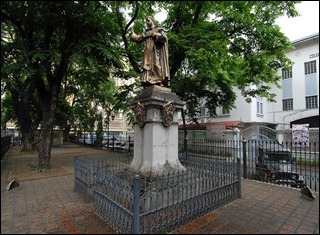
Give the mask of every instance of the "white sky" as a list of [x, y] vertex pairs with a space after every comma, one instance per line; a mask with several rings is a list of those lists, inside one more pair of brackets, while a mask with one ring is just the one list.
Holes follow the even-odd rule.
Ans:
[[312, 34], [319, 33], [319, 1], [303, 1], [297, 5], [296, 3], [296, 8], [300, 15], [293, 18], [289, 18], [286, 16], [279, 18], [276, 22], [280, 27], [282, 32], [288, 37], [291, 42], [298, 39], [303, 38]]
[[[276, 24], [280, 26], [282, 32], [288, 37], [291, 42], [298, 39], [303, 38], [312, 34], [319, 33], [319, 1], [303, 1], [297, 5], [296, 3], [296, 8], [300, 15], [296, 17], [292, 18], [288, 18], [286, 15], [276, 20]], [[166, 15], [167, 14], [159, 13], [154, 16], [156, 20], [160, 23], [165, 19]]]

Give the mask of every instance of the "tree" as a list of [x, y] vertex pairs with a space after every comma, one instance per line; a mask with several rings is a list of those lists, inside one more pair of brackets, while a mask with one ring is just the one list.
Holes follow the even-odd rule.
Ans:
[[[214, 116], [216, 108], [220, 106], [229, 109], [233, 108], [235, 97], [234, 87], [238, 88], [250, 103], [251, 98], [256, 96], [265, 97], [270, 101], [274, 101], [274, 94], [269, 93], [270, 84], [278, 84], [280, 78], [276, 73], [278, 69], [290, 67], [291, 63], [285, 56], [285, 52], [291, 47], [291, 43], [275, 23], [276, 19], [285, 14], [291, 17], [297, 16], [295, 5], [299, 1], [233, 1], [229, 2], [209, 1], [144, 1], [106, 1], [102, 2], [82, 1], [73, 2], [69, 1], [42, 2], [28, 1], [18, 2], [5, 0], [1, 5], [1, 30], [2, 34], [1, 49], [1, 81], [6, 91], [10, 92], [19, 125], [26, 135], [34, 136], [39, 124], [43, 124], [43, 130], [35, 142], [39, 152], [38, 171], [44, 170], [50, 167], [50, 156], [52, 131], [62, 84], [76, 74], [81, 74], [85, 81], [94, 83], [99, 88], [100, 81], [115, 76], [125, 78], [141, 76], [142, 45], [130, 43], [128, 35], [129, 29], [135, 21], [135, 31], [142, 32], [145, 27], [145, 17], [161, 10], [167, 11], [167, 18], [161, 25], [168, 30], [169, 43], [169, 61], [172, 90], [187, 103], [188, 116], [196, 120], [200, 107], [204, 105], [208, 108], [210, 115]], [[134, 86], [129, 86], [127, 90], [118, 94], [126, 102], [130, 90], [134, 92]], [[110, 104], [106, 98], [100, 105], [111, 107], [122, 106], [118, 99], [117, 105]], [[87, 128], [91, 121], [84, 118], [83, 128]], [[122, 64], [129, 65], [129, 70], [124, 70]], [[77, 114], [82, 115], [78, 108]]]
[[59, 101], [57, 105], [57, 111], [55, 121], [55, 126], [59, 126], [64, 131], [64, 142], [69, 142], [69, 133], [71, 129], [77, 129], [80, 127], [74, 125], [79, 124], [86, 126], [86, 130], [90, 131], [88, 125], [82, 123], [86, 120], [98, 118], [96, 121], [100, 121], [100, 116], [95, 112], [98, 112], [97, 107], [101, 106], [107, 102], [115, 103], [114, 98], [117, 93], [117, 88], [114, 79], [110, 77], [106, 77], [103, 80], [93, 77], [89, 83], [87, 77], [91, 77], [86, 70], [72, 69], [68, 68], [68, 79], [62, 86], [62, 90]]
[[[20, 2], [6, 1], [1, 3], [1, 13], [2, 17], [1, 28], [3, 37], [1, 43], [1, 68], [3, 72], [1, 79], [5, 85], [5, 89], [11, 94], [15, 111], [23, 133], [32, 133], [36, 138], [34, 143], [39, 153], [38, 156], [37, 171], [42, 171], [50, 168], [51, 146], [54, 120], [58, 101], [61, 91], [61, 84], [68, 79], [68, 68], [77, 68], [87, 74], [87, 81], [94, 78], [95, 82], [105, 79], [109, 75], [110, 69], [118, 69], [121, 65], [118, 47], [117, 33], [112, 25], [114, 21], [113, 14], [108, 11], [107, 5], [89, 1], [83, 2], [74, 2], [68, 1], [64, 2], [44, 2], [26, 1]], [[43, 128], [41, 132], [37, 132], [37, 128], [40, 121]], [[25, 129], [28, 125], [29, 129]]]
[[6, 125], [7, 122], [11, 120], [15, 120], [16, 119], [15, 114], [13, 110], [13, 106], [11, 97], [9, 93], [4, 93], [4, 95], [2, 99], [1, 100], [1, 130], [5, 129]]
[[299, 1], [206, 1], [161, 1], [157, 3], [133, 1], [128, 21], [123, 20], [124, 16], [120, 10], [116, 9], [118, 22], [124, 43], [128, 53], [127, 57], [136, 73], [141, 73], [140, 65], [143, 57], [141, 47], [128, 43], [126, 33], [135, 21], [135, 31], [142, 32], [146, 15], [153, 14], [157, 9], [167, 12], [167, 18], [161, 25], [168, 30], [171, 89], [186, 102], [188, 115], [195, 122], [202, 106], [208, 108], [209, 116], [216, 116], [216, 107], [223, 107], [229, 110], [233, 108], [236, 95], [233, 88], [238, 88], [249, 103], [255, 96], [266, 97], [268, 101], [274, 101], [275, 94], [270, 93], [270, 85], [275, 84], [279, 85], [281, 77], [277, 76], [277, 69], [291, 67], [291, 61], [285, 56], [285, 52], [291, 48], [291, 44], [288, 38], [280, 31], [280, 27], [275, 24], [276, 19], [286, 13], [290, 18], [298, 15], [295, 6]]

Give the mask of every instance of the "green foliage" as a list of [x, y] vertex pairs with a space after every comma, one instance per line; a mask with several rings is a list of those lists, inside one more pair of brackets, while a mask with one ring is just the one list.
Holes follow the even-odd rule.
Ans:
[[13, 120], [15, 120], [15, 114], [13, 110], [13, 106], [12, 101], [10, 94], [6, 93], [2, 99], [1, 100], [1, 129], [4, 128], [4, 127], [8, 121]]
[[97, 118], [98, 124], [97, 123], [96, 139], [98, 145], [101, 145], [102, 144], [103, 136], [103, 118], [101, 113], [100, 113]]
[[13, 102], [5, 104], [8, 108], [12, 105], [18, 123], [22, 126], [38, 126], [39, 121], [46, 123], [51, 114], [55, 119], [55, 125], [64, 126], [68, 123], [83, 130], [90, 130], [97, 119], [97, 108], [100, 104], [106, 112], [122, 110], [129, 112], [128, 118], [132, 120], [132, 112], [127, 106], [141, 86], [137, 83], [117, 88], [114, 79], [119, 78], [125, 81], [133, 77], [138, 78], [141, 74], [141, 68], [144, 44], [131, 43], [128, 36], [129, 28], [134, 26], [136, 32], [142, 32], [145, 28], [145, 17], [164, 10], [168, 16], [160, 25], [166, 29], [169, 40], [169, 61], [172, 90], [187, 104], [188, 116], [196, 120], [202, 106], [207, 107], [211, 116], [215, 116], [217, 107], [233, 109], [236, 98], [235, 88], [240, 90], [249, 103], [253, 97], [265, 97], [270, 101], [274, 101], [275, 94], [270, 93], [270, 86], [275, 84], [279, 86], [280, 77], [276, 73], [278, 69], [291, 67], [291, 62], [285, 56], [285, 52], [291, 48], [291, 43], [275, 23], [277, 18], [284, 15], [292, 17], [299, 15], [294, 7], [300, 1], [159, 1], [81, 1], [75, 2], [1, 1], [1, 31], [2, 35], [1, 46], [1, 94], [9, 92]]
[[28, 170], [33, 171], [37, 170], [36, 169], [36, 165], [35, 161], [30, 160], [27, 164], [28, 168]]
[[[291, 61], [285, 57], [285, 52], [291, 48], [291, 44], [274, 21], [279, 17], [286, 14], [291, 17], [298, 15], [294, 5], [300, 2], [294, 1], [269, 2], [261, 1], [229, 1], [225, 2], [207, 1], [167, 1], [154, 4], [154, 8], [158, 7], [168, 13], [167, 18], [161, 25], [168, 30], [171, 83], [172, 88], [187, 104], [188, 116], [197, 117], [202, 106], [208, 107], [210, 116], [215, 116], [217, 107], [223, 107], [227, 109], [233, 109], [236, 96], [234, 87], [239, 89], [249, 103], [253, 97], [265, 97], [269, 101], [275, 101], [275, 94], [270, 93], [270, 86], [274, 84], [279, 85], [280, 78], [276, 73], [278, 69], [292, 66]], [[137, 5], [133, 5], [131, 17], [138, 8], [139, 11], [135, 18], [138, 31], [142, 31], [140, 20], [148, 13], [146, 9], [139, 8]], [[139, 65], [142, 58], [141, 47], [129, 44], [128, 53], [132, 53]], [[134, 63], [132, 68], [136, 68]]]
[[296, 160], [296, 165], [311, 166], [319, 166], [319, 160], [313, 159], [306, 159], [302, 157], [297, 157]]
[[18, 121], [22, 126], [24, 132], [31, 131], [25, 127], [32, 126], [37, 127], [39, 122], [49, 124], [54, 116], [56, 125], [63, 127], [68, 123], [74, 123], [77, 119], [83, 121], [82, 126], [87, 129], [92, 129], [96, 113], [96, 108], [99, 103], [109, 101], [109, 97], [113, 97], [114, 83], [110, 81], [111, 70], [116, 71], [123, 66], [119, 52], [121, 51], [118, 28], [114, 27], [115, 15], [107, 9], [111, 3], [89, 2], [34, 2], [30, 1], [20, 2], [7, 1], [1, 2], [2, 26], [1, 57], [2, 65], [1, 83], [5, 87], [1, 93], [8, 92], [12, 95], [12, 102]]
[[200, 146], [196, 146], [188, 147], [188, 152], [193, 153], [199, 154], [203, 154], [210, 157], [220, 157], [229, 158], [233, 157], [232, 153], [227, 151], [228, 150], [222, 151], [216, 151], [211, 147], [206, 147], [199, 145]]

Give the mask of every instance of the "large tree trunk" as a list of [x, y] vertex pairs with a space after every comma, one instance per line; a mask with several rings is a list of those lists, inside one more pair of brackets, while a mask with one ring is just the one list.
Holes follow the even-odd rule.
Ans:
[[40, 121], [40, 119], [39, 118], [35, 118], [34, 121], [30, 121], [32, 120], [28, 117], [25, 117], [25, 119], [22, 115], [20, 118], [20, 126], [21, 136], [22, 134], [21, 140], [22, 146], [21, 151], [34, 151], [36, 150], [35, 145], [35, 136], [34, 136]]
[[29, 90], [28, 92], [23, 92], [14, 89], [10, 89], [11, 97], [12, 95], [13, 107], [14, 111], [17, 117], [22, 137], [21, 136], [21, 140], [22, 146], [21, 151], [35, 151], [34, 138], [34, 132], [37, 128], [40, 122], [42, 117], [33, 109], [31, 107], [30, 103], [33, 102], [33, 96], [29, 93], [33, 93], [33, 90]]
[[53, 138], [54, 116], [55, 116], [58, 99], [60, 88], [60, 83], [56, 83], [58, 84], [53, 85], [50, 92], [46, 92], [46, 90], [44, 89], [38, 91], [42, 95], [40, 101], [40, 107], [43, 119], [42, 122], [42, 127], [40, 131], [35, 138], [36, 148], [38, 152], [38, 161], [36, 171], [45, 171], [50, 168], [51, 150]]
[[30, 132], [26, 133], [22, 131], [22, 146], [21, 151], [25, 152], [26, 151], [33, 151], [37, 150], [35, 149], [34, 140], [34, 135], [33, 131], [28, 131]]
[[[36, 148], [38, 152], [38, 161], [37, 165], [36, 170], [40, 172], [45, 171], [50, 168], [51, 150], [53, 138], [53, 130], [54, 114], [56, 105], [55, 104], [50, 106], [51, 107], [50, 111], [45, 115], [44, 114], [43, 125], [43, 129], [39, 130], [37, 134], [35, 142], [36, 142]], [[52, 102], [55, 102], [54, 98]]]
[[48, 169], [50, 169], [51, 149], [52, 143], [52, 136], [53, 132], [52, 125], [45, 125], [44, 129], [40, 131], [39, 136], [39, 142], [37, 143], [38, 157], [38, 161], [36, 171], [42, 172], [40, 171], [45, 171]]
[[64, 129], [63, 130], [63, 142], [65, 143], [69, 143], [71, 142], [69, 136], [70, 131], [71, 127], [70, 125], [65, 125]]

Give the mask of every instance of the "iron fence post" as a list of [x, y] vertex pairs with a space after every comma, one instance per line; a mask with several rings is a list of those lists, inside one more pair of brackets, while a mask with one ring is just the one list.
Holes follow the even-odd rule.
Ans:
[[185, 137], [184, 142], [184, 148], [186, 159], [186, 166], [188, 166], [188, 139], [189, 138]]
[[112, 150], [114, 153], [115, 149], [115, 138], [113, 134], [112, 139]]
[[128, 139], [129, 137], [129, 145], [128, 150], [128, 154], [131, 154], [131, 136], [129, 135]]
[[241, 191], [242, 186], [241, 183], [241, 158], [239, 156], [235, 159], [237, 159], [237, 169], [239, 170], [238, 173], [239, 186], [238, 191], [239, 189], [239, 194], [240, 198], [242, 196]]
[[132, 233], [135, 234], [139, 234], [139, 223], [140, 225], [139, 216], [140, 198], [140, 177], [139, 175], [135, 175], [134, 177], [133, 190], [133, 218]]
[[74, 157], [74, 192], [76, 189], [76, 181], [77, 169], [78, 157], [76, 154]]
[[246, 150], [247, 148], [246, 147], [247, 141], [244, 136], [242, 140], [243, 148], [243, 175], [244, 179], [247, 179], [247, 161]]

